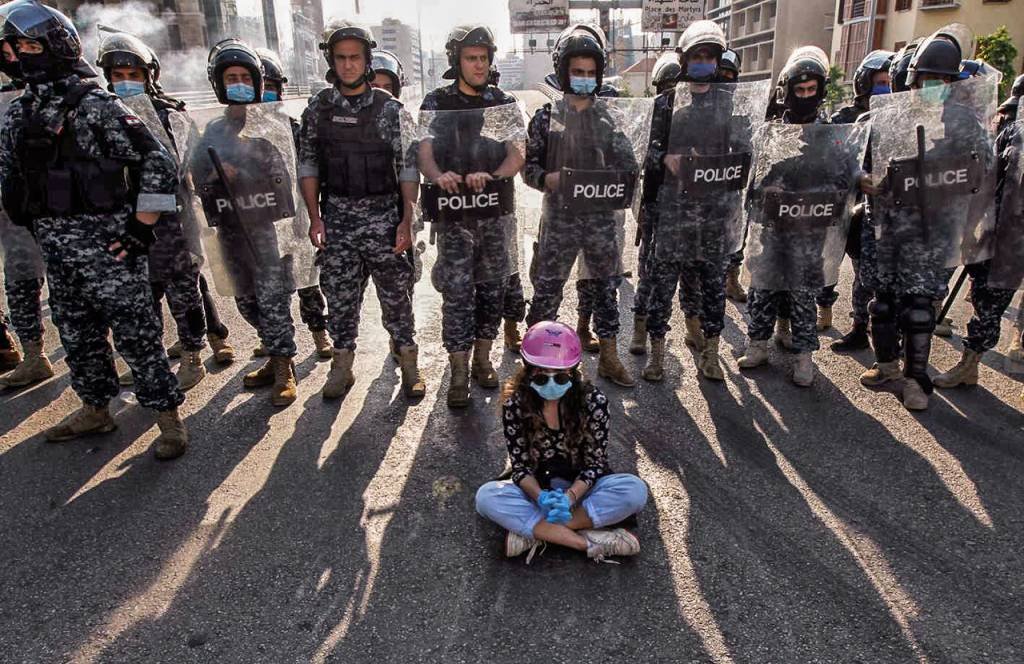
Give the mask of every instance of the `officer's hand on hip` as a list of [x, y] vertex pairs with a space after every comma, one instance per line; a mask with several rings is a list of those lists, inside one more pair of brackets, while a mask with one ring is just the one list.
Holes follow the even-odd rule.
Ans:
[[434, 180], [434, 184], [441, 188], [448, 193], [457, 195], [459, 186], [462, 181], [462, 177], [456, 173], [449, 171], [440, 175]]
[[411, 221], [405, 218], [399, 225], [396, 230], [396, 242], [393, 251], [396, 254], [402, 254], [412, 247]]
[[488, 182], [494, 179], [490, 173], [484, 172], [470, 173], [466, 177], [467, 186], [476, 193], [482, 192]]
[[323, 249], [325, 246], [325, 227], [321, 218], [316, 218], [310, 220], [309, 237], [312, 244], [318, 249]]
[[545, 175], [544, 180], [545, 188], [551, 193], [557, 192], [560, 182], [560, 172], [550, 172]]
[[676, 154], [666, 154], [663, 159], [663, 163], [673, 176], [678, 176], [680, 172], [680, 168], [682, 155]]
[[108, 246], [108, 251], [119, 261], [123, 261], [130, 255], [134, 256], [147, 254], [150, 246], [156, 239], [153, 227], [159, 217], [159, 213], [153, 212], [138, 212], [128, 219], [123, 236]]

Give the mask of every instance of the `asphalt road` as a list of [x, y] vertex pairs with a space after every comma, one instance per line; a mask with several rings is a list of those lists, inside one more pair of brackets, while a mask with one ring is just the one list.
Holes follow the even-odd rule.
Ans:
[[[473, 513], [474, 489], [502, 470], [505, 454], [495, 393], [475, 389], [472, 408], [454, 413], [444, 405], [448, 361], [440, 344], [440, 298], [425, 277], [416, 288], [418, 340], [429, 393], [418, 403], [403, 399], [373, 293], [366, 298], [353, 390], [343, 402], [324, 402], [318, 394], [329, 365], [313, 357], [309, 332], [298, 330], [299, 401], [288, 409], [271, 408], [266, 391], [244, 391], [240, 376], [258, 365], [246, 357], [256, 338], [227, 298], [219, 301], [241, 360], [212, 374], [190, 393], [184, 410], [194, 443], [186, 457], [163, 464], [152, 459], [153, 419], [125, 392], [116, 403], [119, 431], [79, 442], [48, 445], [40, 433], [77, 406], [52, 325], [46, 339], [58, 376], [28, 390], [0, 396], [0, 662], [861, 662], [1019, 662], [1024, 660], [1024, 430], [1019, 381], [996, 351], [987, 356], [978, 387], [937, 392], [927, 413], [909, 414], [891, 393], [867, 391], [856, 378], [871, 361], [870, 351], [843, 357], [821, 350], [814, 387], [798, 389], [787, 381], [792, 356], [774, 351], [771, 366], [741, 374], [735, 364], [745, 345], [743, 311], [730, 302], [723, 346], [728, 380], [715, 385], [697, 377], [693, 355], [682, 343], [682, 318], [675, 315], [666, 382], [622, 389], [597, 380], [612, 402], [612, 466], [638, 474], [650, 484], [652, 500], [638, 518], [642, 554], [614, 567], [550, 548], [530, 566], [500, 557], [500, 533]], [[960, 340], [935, 340], [933, 371], [955, 364]], [[846, 330], [851, 275], [846, 265], [835, 320]], [[625, 336], [631, 332], [632, 278], [620, 292]], [[495, 351], [503, 377], [515, 370], [516, 356]], [[971, 310], [959, 301], [952, 315], [962, 331]], [[571, 287], [562, 314], [574, 321]], [[629, 357], [626, 364], [639, 375], [644, 359]], [[825, 347], [838, 331], [821, 334]], [[585, 367], [596, 376], [593, 355]]]

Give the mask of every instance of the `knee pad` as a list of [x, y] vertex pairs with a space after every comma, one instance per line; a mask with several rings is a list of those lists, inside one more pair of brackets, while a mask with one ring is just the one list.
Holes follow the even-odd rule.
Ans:
[[909, 333], [931, 333], [935, 325], [936, 314], [930, 298], [921, 296], [912, 296], [902, 314], [902, 326]]
[[890, 300], [884, 299], [880, 299], [876, 297], [869, 302], [868, 309], [869, 315], [874, 319], [887, 322], [892, 321], [895, 317], [896, 309], [894, 305]]

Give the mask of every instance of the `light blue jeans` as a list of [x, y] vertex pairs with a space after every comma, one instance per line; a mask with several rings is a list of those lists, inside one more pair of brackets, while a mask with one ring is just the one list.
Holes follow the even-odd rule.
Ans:
[[[638, 512], [645, 506], [648, 496], [648, 486], [639, 478], [631, 474], [622, 473], [602, 476], [580, 502], [596, 529], [617, 523]], [[534, 528], [543, 517], [539, 507], [524, 491], [511, 481], [491, 481], [480, 487], [476, 494], [476, 510], [482, 516], [496, 523], [505, 529], [532, 539]], [[569, 487], [570, 483], [556, 478], [552, 483], [552, 489]]]

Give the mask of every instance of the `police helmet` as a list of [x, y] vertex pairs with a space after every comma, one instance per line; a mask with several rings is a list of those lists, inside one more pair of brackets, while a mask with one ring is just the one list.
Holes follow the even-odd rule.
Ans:
[[147, 87], [153, 91], [159, 65], [155, 60], [154, 52], [139, 38], [127, 33], [110, 33], [101, 41], [98, 51], [96, 64], [103, 72], [109, 82], [111, 78], [111, 70], [115, 68], [140, 68], [145, 75]]
[[393, 93], [396, 98], [400, 96], [403, 87], [408, 84], [403, 67], [398, 57], [389, 51], [381, 50], [375, 50], [372, 55], [372, 68], [376, 74], [387, 74], [392, 80]]
[[879, 72], [888, 72], [896, 54], [892, 51], [882, 50], [876, 50], [869, 53], [861, 62], [855, 72], [853, 79], [854, 98], [864, 98], [869, 96], [873, 87], [873, 76]]
[[25, 54], [19, 55], [20, 69], [24, 79], [38, 82], [57, 79], [75, 73], [85, 77], [94, 77], [97, 73], [82, 58], [82, 42], [77, 30], [69, 18], [56, 9], [44, 5], [34, 0], [19, 0], [5, 7], [6, 16], [3, 21], [2, 38], [8, 41], [13, 47], [19, 38], [36, 40], [44, 46], [44, 53], [29, 56]]
[[829, 63], [828, 58], [824, 51], [816, 46], [802, 46], [793, 52], [780, 72], [777, 83], [776, 94], [776, 100], [780, 105], [784, 105], [794, 84], [806, 82], [813, 79], [818, 81], [817, 100], [824, 99], [826, 92], [825, 88], [829, 81]]
[[[717, 66], [721, 64], [722, 55], [726, 49], [726, 37], [721, 27], [713, 21], [707, 20], [700, 20], [691, 24], [680, 36], [676, 50], [678, 55], [681, 68], [681, 80], [688, 81], [695, 80], [687, 72], [687, 55], [692, 51], [702, 46], [710, 48], [714, 54]], [[702, 77], [701, 82], [707, 82], [713, 78], [714, 77]]]
[[923, 39], [918, 38], [903, 47], [894, 57], [889, 69], [890, 77], [890, 84], [892, 92], [901, 92], [909, 90], [907, 79], [909, 71], [909, 65], [917, 48]]
[[223, 74], [226, 69], [233, 66], [240, 66], [246, 68], [252, 77], [254, 90], [254, 101], [260, 101], [264, 88], [264, 68], [259, 55], [253, 49], [243, 42], [234, 38], [229, 38], [215, 44], [211, 49], [208, 60], [208, 79], [213, 87], [219, 102], [223, 104], [229, 103], [226, 88], [223, 81]]
[[681, 68], [676, 54], [672, 52], [661, 54], [653, 66], [651, 83], [659, 93], [664, 89], [674, 86], [678, 80], [681, 73]]
[[466, 47], [483, 47], [487, 49], [489, 62], [493, 63], [496, 51], [496, 44], [494, 36], [491, 30], [485, 26], [471, 24], [467, 25], [457, 26], [450, 31], [446, 40], [445, 47], [449, 68], [443, 75], [444, 80], [457, 80], [459, 76], [459, 66], [462, 49]]
[[606, 54], [604, 44], [589, 26], [575, 26], [574, 30], [569, 33], [563, 32], [556, 43], [553, 53], [553, 59], [559, 87], [563, 91], [571, 91], [569, 68], [570, 62], [573, 57], [589, 57], [595, 60], [597, 73], [595, 93], [601, 88], [606, 61]]
[[256, 48], [255, 51], [259, 57], [264, 70], [264, 81], [279, 84], [283, 89], [288, 80], [284, 73], [283, 65], [277, 53], [267, 48]]
[[912, 88], [920, 81], [921, 74], [932, 74], [950, 78], [955, 80], [959, 78], [963, 53], [959, 42], [941, 30], [927, 38], [918, 46], [908, 66], [907, 85]]
[[329, 21], [323, 32], [323, 41], [318, 45], [328, 65], [327, 80], [333, 83], [336, 79], [333, 51], [334, 47], [339, 41], [349, 39], [357, 40], [363, 43], [366, 62], [366, 70], [363, 80], [351, 87], [358, 88], [365, 82], [371, 81], [374, 75], [371, 63], [373, 49], [377, 48], [377, 44], [369, 28], [346, 19], [335, 18]]
[[727, 49], [723, 52], [719, 67], [720, 70], [725, 70], [734, 72], [737, 78], [741, 72], [742, 62], [742, 57], [740, 53], [731, 49]]

